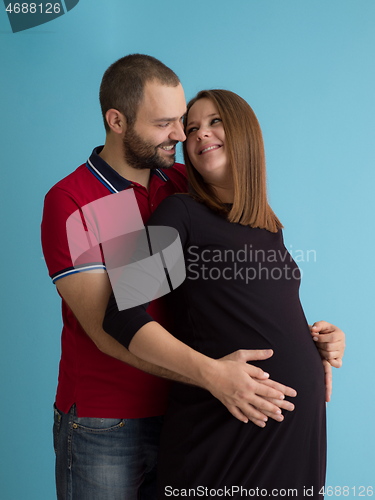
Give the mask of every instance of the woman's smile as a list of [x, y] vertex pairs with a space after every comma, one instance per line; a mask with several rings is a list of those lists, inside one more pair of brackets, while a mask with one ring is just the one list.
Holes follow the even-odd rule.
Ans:
[[204, 146], [202, 150], [201, 148], [198, 152], [199, 156], [200, 155], [219, 149], [221, 146], [222, 145], [215, 144], [212, 145]]
[[225, 150], [225, 134], [221, 118], [215, 104], [210, 99], [202, 98], [195, 103], [189, 110], [186, 131], [187, 139], [186, 146], [189, 157], [196, 170], [200, 173], [207, 182], [214, 182], [223, 179], [228, 172], [227, 157]]

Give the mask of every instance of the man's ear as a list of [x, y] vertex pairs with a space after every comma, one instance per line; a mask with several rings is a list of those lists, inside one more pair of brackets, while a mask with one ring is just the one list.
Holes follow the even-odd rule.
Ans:
[[108, 125], [110, 129], [111, 130], [115, 133], [120, 135], [121, 134], [126, 130], [126, 118], [122, 113], [115, 109], [110, 108], [106, 113], [105, 116]]

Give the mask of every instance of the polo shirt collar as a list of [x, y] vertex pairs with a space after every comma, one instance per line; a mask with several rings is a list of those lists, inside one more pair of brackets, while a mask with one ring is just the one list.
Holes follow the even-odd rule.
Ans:
[[[116, 193], [132, 186], [133, 185], [132, 181], [126, 179], [119, 174], [106, 162], [102, 159], [99, 155], [104, 146], [100, 146], [95, 148], [86, 163], [87, 167], [95, 177], [113, 193]], [[151, 170], [151, 175], [155, 175], [163, 181], [166, 182], [169, 180], [168, 176], [160, 169]]]

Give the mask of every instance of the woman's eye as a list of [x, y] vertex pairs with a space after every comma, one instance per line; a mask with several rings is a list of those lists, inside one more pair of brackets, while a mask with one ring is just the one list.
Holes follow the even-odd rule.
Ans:
[[221, 118], [214, 118], [213, 120], [212, 118], [211, 124], [213, 124], [218, 123], [222, 121]]
[[186, 130], [186, 134], [188, 135], [192, 132], [196, 131], [197, 129], [197, 127], [192, 127]]

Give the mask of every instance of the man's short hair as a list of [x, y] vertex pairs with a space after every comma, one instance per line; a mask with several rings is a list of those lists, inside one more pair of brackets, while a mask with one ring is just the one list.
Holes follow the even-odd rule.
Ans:
[[105, 117], [107, 111], [113, 108], [121, 112], [126, 118], [128, 125], [133, 125], [136, 119], [138, 108], [143, 96], [145, 84], [150, 81], [157, 81], [164, 85], [176, 87], [180, 82], [179, 79], [174, 72], [160, 61], [151, 56], [140, 54], [131, 54], [118, 60], [109, 67], [104, 74], [101, 84], [99, 97], [105, 127], [108, 132], [109, 127]]

